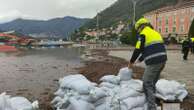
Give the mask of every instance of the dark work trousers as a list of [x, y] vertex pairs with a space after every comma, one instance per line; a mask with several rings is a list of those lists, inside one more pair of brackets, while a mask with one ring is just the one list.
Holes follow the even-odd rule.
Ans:
[[184, 48], [183, 51], [183, 55], [184, 53], [183, 58], [185, 60], [189, 59], [188, 58], [189, 50], [189, 48]]
[[157, 110], [157, 107], [155, 102], [156, 100], [155, 96], [156, 88], [155, 86], [160, 77], [160, 74], [163, 69], [164, 69], [166, 62], [163, 63], [151, 65], [147, 65], [145, 69], [145, 71], [143, 77], [143, 87], [146, 97], [146, 98], [148, 105], [148, 110]]

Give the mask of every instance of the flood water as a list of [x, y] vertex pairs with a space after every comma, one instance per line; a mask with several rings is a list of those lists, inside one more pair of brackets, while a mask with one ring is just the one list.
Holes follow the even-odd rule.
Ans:
[[11, 95], [16, 96], [14, 95], [24, 96], [31, 100], [35, 100], [36, 99], [41, 100], [42, 95], [47, 95], [49, 92], [52, 93], [57, 89], [57, 80], [61, 77], [63, 77], [69, 74], [76, 73], [76, 72], [73, 68], [81, 66], [81, 61], [80, 57], [83, 51], [82, 50], [84, 49], [76, 48], [54, 48], [56, 49], [29, 50], [13, 53], [5, 54], [7, 53], [0, 53], [0, 92], [6, 92]]

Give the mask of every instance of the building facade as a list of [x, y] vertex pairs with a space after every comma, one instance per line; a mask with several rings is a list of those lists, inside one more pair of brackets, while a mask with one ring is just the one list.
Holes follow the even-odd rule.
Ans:
[[145, 14], [144, 17], [150, 20], [151, 23], [155, 29], [163, 35], [163, 37], [169, 37], [173, 36], [179, 39], [181, 39], [186, 36], [188, 35], [189, 29], [192, 22], [194, 18], [194, 3], [192, 0], [191, 2], [187, 2], [185, 3], [181, 2], [181, 4], [178, 3], [177, 5], [173, 6], [166, 7], [150, 12]]

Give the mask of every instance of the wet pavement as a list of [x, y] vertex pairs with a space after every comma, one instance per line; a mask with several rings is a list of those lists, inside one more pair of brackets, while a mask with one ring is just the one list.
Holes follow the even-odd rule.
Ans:
[[[183, 61], [182, 58], [182, 53], [180, 51], [176, 50], [170, 50], [172, 51], [168, 51], [168, 60], [165, 68], [163, 72], [162, 73], [162, 77], [166, 79], [180, 81], [178, 82], [185, 83], [187, 88], [190, 92], [190, 93], [194, 93], [194, 55], [190, 54], [188, 59], [190, 60], [186, 61]], [[129, 60], [131, 56], [132, 52], [133, 51], [110, 51], [110, 55], [126, 59], [127, 60]], [[139, 65], [142, 66], [146, 66], [143, 63]]]

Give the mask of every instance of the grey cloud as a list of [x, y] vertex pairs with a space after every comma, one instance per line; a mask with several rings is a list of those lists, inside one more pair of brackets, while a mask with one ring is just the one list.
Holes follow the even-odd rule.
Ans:
[[117, 0], [0, 0], [1, 5], [0, 10], [0, 23], [3, 22], [9, 21], [20, 17], [22, 18], [35, 19], [42, 19], [44, 20], [53, 18], [58, 17], [69, 16], [73, 16], [85, 18], [90, 18], [95, 16], [97, 12], [97, 11], [101, 11], [116, 1]]

